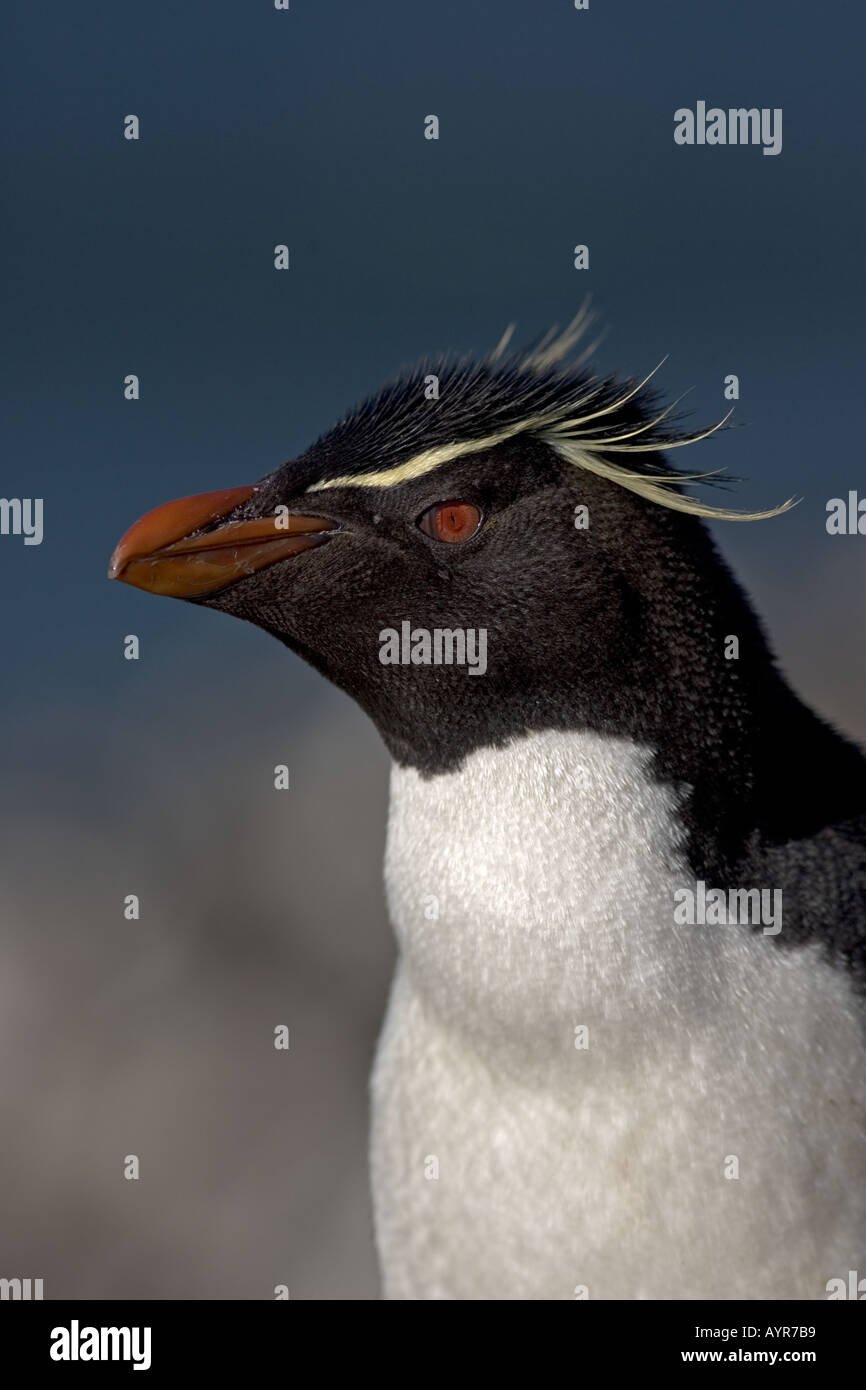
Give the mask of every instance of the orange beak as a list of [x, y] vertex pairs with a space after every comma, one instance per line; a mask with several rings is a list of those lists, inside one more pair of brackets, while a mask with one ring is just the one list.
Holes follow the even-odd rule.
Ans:
[[157, 594], [189, 599], [213, 594], [242, 578], [326, 541], [336, 528], [333, 522], [321, 517], [292, 514], [229, 522], [198, 535], [203, 528], [221, 520], [254, 495], [257, 487], [250, 486], [205, 493], [169, 502], [145, 514], [123, 535], [110, 560], [109, 577]]

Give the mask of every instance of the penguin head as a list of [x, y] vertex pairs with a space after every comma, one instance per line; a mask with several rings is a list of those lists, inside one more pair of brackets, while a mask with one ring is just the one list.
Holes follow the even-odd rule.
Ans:
[[542, 727], [616, 728], [630, 688], [646, 690], [648, 672], [664, 664], [663, 590], [699, 574], [713, 548], [699, 515], [746, 516], [700, 505], [684, 493], [686, 478], [667, 467], [661, 451], [698, 438], [663, 425], [669, 413], [647, 399], [644, 382], [601, 380], [562, 363], [582, 326], [580, 318], [561, 334], [552, 334], [522, 353], [476, 361], [433, 360], [422, 363], [354, 410], [306, 451], [254, 484], [164, 504], [135, 523], [116, 548], [109, 573], [125, 583], [239, 616], [273, 634], [354, 698], [370, 714], [395, 758], [432, 772], [456, 766], [472, 749]]

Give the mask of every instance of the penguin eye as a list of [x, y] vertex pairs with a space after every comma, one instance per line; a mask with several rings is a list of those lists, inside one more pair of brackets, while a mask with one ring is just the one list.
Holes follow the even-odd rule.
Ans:
[[482, 522], [482, 515], [479, 509], [472, 503], [456, 501], [435, 504], [423, 513], [417, 524], [423, 533], [436, 540], [449, 543], [460, 542], [470, 539], [477, 531]]

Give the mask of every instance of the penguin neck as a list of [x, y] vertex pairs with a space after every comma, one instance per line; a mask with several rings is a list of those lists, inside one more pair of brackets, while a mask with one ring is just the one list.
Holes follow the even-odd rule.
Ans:
[[[464, 672], [413, 670], [412, 690], [368, 706], [396, 763], [433, 778], [459, 770], [476, 751], [504, 747], [528, 733], [550, 731], [601, 735], [644, 749], [648, 777], [678, 791], [685, 855], [696, 877], [720, 880], [733, 873], [757, 838], [781, 843], [862, 811], [866, 803], [866, 767], [860, 754], [805, 707], [778, 673], [755, 612], [705, 530], [687, 518], [672, 518], [673, 535], [656, 538], [651, 565], [646, 558], [647, 547], [634, 546], [596, 566], [593, 592], [580, 594], [563, 569], [560, 607], [532, 616], [521, 633], [491, 632], [487, 674], [474, 680]], [[501, 653], [510, 640], [517, 659], [502, 663]], [[462, 697], [452, 693], [462, 680]]]
[[[638, 589], [625, 587], [611, 625], [603, 633], [598, 617], [578, 642], [555, 628], [569, 626], [562, 613], [552, 614], [549, 629], [540, 633], [537, 622], [521, 640], [547, 647], [543, 662], [528, 654], [524, 662], [499, 666], [500, 640], [491, 640], [489, 671], [477, 680], [463, 672], [430, 673], [418, 668], [411, 699], [396, 699], [391, 710], [381, 700], [370, 710], [396, 763], [433, 779], [459, 771], [480, 750], [504, 749], [525, 736], [548, 731], [602, 737], [639, 750], [648, 777], [683, 793], [680, 806], [687, 853], [699, 872], [721, 871], [746, 836], [755, 780], [756, 752], [775, 709], [795, 700], [776, 671], [756, 619], [732, 577], [720, 564], [715, 584], [693, 583], [685, 601], [671, 606], [650, 602]], [[466, 694], [454, 699], [454, 689], [461, 681]]]

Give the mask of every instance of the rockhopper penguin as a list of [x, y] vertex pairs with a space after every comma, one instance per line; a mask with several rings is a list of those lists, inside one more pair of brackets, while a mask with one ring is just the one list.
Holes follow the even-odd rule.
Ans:
[[487, 360], [428, 360], [347, 416], [305, 452], [253, 485], [168, 503], [139, 520], [112, 556], [112, 577], [239, 616], [269, 631], [356, 699], [375, 722], [393, 758], [385, 875], [400, 957], [373, 1075], [372, 1166], [376, 1234], [388, 1299], [826, 1298], [830, 1281], [866, 1269], [866, 759], [800, 701], [779, 673], [751, 605], [720, 558], [701, 518], [760, 519], [694, 500], [700, 475], [675, 473], [663, 451], [693, 441], [649, 398], [645, 383], [598, 379], [570, 360], [581, 321], [519, 353], [502, 344]]

